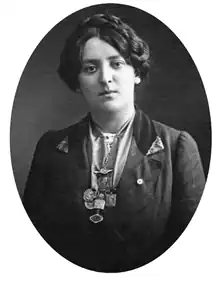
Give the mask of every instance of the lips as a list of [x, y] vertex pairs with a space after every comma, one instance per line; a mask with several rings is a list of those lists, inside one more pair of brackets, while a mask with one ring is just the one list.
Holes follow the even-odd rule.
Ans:
[[104, 91], [98, 94], [101, 96], [108, 95], [115, 93], [117, 93], [117, 91], [109, 90], [111, 91]]

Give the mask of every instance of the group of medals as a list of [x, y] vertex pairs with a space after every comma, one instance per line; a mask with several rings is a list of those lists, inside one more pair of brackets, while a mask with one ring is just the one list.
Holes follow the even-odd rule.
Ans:
[[90, 221], [94, 222], [92, 223], [97, 223], [102, 221], [103, 219], [102, 211], [103, 211], [105, 207], [115, 207], [116, 203], [116, 190], [112, 185], [113, 170], [109, 170], [102, 168], [102, 169], [94, 171], [97, 177], [98, 188], [92, 188], [86, 189], [83, 195], [84, 203], [86, 208], [90, 210], [91, 210], [95, 209], [96, 211], [93, 215], [89, 217]]
[[103, 168], [95, 168], [93, 172], [96, 176], [97, 184], [96, 186], [88, 189], [84, 192], [83, 196], [85, 207], [90, 210], [95, 209], [95, 213], [89, 217], [90, 221], [94, 223], [98, 223], [103, 221], [103, 210], [107, 207], [115, 207], [116, 203], [116, 188], [113, 187], [113, 176], [114, 170], [109, 168], [110, 163], [109, 162], [109, 158], [112, 152], [112, 147], [115, 142], [118, 138], [114, 135], [103, 139], [104, 143], [105, 151], [102, 164], [100, 166]]

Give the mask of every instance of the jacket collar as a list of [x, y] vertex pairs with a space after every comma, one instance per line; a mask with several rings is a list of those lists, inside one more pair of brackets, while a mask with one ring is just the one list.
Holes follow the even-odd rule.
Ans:
[[57, 144], [56, 149], [61, 152], [66, 154], [70, 153], [71, 150], [74, 149], [76, 144], [78, 145], [88, 137], [89, 133], [89, 126], [90, 114], [86, 115], [81, 121], [67, 128], [66, 132], [59, 143]]
[[[162, 141], [160, 137], [157, 133], [153, 124], [146, 114], [145, 114], [136, 106], [136, 111], [134, 119], [133, 132], [133, 136], [139, 150], [143, 155], [150, 156], [156, 154], [161, 151], [165, 149]], [[89, 112], [86, 117], [85, 117], [77, 124], [72, 126], [72, 128], [57, 146], [56, 148], [63, 153], [68, 154], [71, 148], [77, 143], [78, 143], [84, 139], [84, 140], [88, 137], [89, 133], [89, 124], [91, 121], [91, 115]]]
[[153, 123], [146, 114], [142, 113], [144, 112], [137, 107], [136, 108], [136, 113], [134, 121], [133, 131], [133, 135], [136, 142], [138, 148], [143, 155], [145, 155], [149, 156], [157, 153], [165, 149], [162, 141], [160, 137], [156, 131], [155, 127]]

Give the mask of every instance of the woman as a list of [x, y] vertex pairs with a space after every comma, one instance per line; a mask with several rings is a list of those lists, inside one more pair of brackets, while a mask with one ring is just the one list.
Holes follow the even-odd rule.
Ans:
[[149, 47], [130, 27], [115, 16], [107, 14], [96, 14], [83, 21], [69, 37], [62, 53], [58, 72], [60, 76], [72, 90], [82, 94], [90, 109], [89, 114], [78, 123], [62, 130], [47, 132], [38, 142], [26, 186], [23, 201], [28, 214], [36, 227], [47, 242], [60, 254], [74, 263], [89, 269], [105, 272], [118, 272], [133, 269], [153, 260], [170, 247], [181, 234], [191, 219], [198, 205], [204, 188], [205, 180], [197, 145], [188, 133], [176, 130], [160, 123], [149, 119], [134, 103], [135, 87], [147, 76], [149, 68]]

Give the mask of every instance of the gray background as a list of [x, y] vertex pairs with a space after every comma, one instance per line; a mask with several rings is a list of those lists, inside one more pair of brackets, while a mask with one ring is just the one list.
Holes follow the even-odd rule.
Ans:
[[23, 194], [26, 179], [36, 144], [43, 133], [50, 129], [61, 129], [79, 120], [87, 111], [86, 106], [82, 97], [70, 91], [57, 75], [56, 70], [59, 64], [59, 56], [66, 38], [77, 24], [79, 20], [94, 13], [107, 10], [119, 16], [136, 30], [138, 34], [147, 41], [151, 49], [152, 65], [149, 80], [141, 84], [137, 90], [136, 102], [151, 118], [164, 123], [177, 129], [188, 131], [197, 141], [206, 176], [208, 172], [211, 148], [211, 130], [209, 110], [205, 91], [198, 71], [192, 59], [183, 45], [170, 29], [157, 19], [143, 11], [128, 6], [115, 4], [105, 4], [91, 7], [78, 11], [65, 19], [53, 28], [43, 39], [34, 51], [23, 71], [16, 93], [12, 111], [11, 128], [11, 155], [14, 174], [19, 194]]

